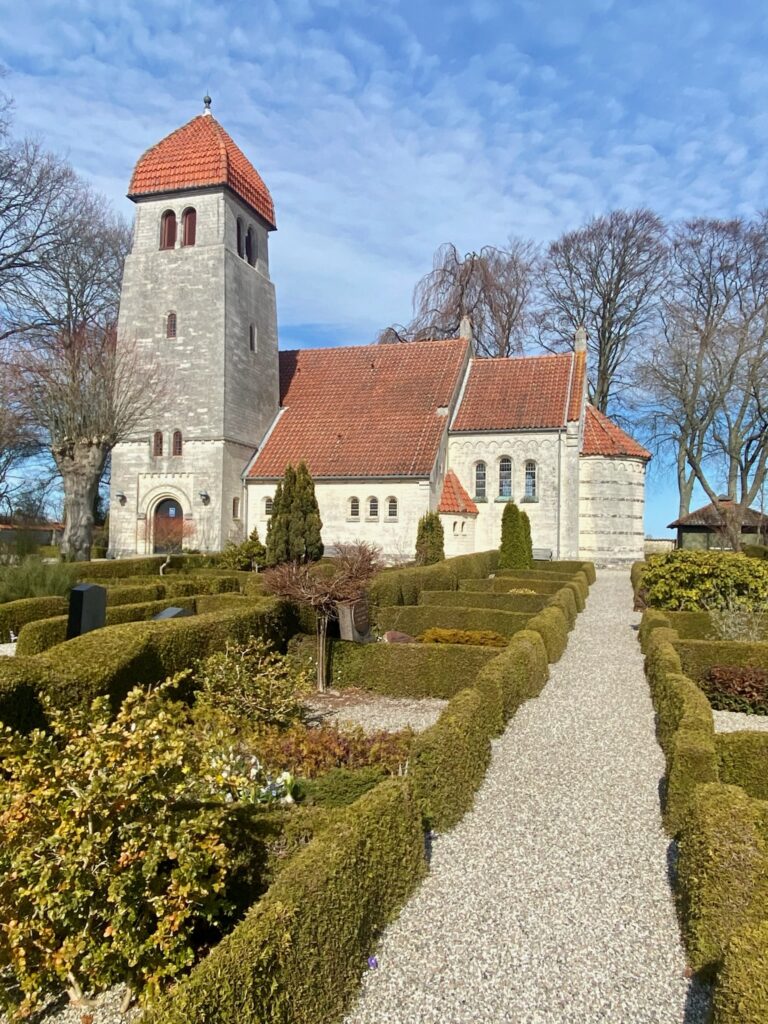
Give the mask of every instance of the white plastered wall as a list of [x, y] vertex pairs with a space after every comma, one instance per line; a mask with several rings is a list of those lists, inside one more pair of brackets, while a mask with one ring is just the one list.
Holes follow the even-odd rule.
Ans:
[[635, 561], [644, 557], [645, 460], [631, 458], [612, 458], [600, 456], [583, 456], [579, 462], [580, 490], [579, 510], [580, 516], [580, 534], [579, 557], [605, 564]]

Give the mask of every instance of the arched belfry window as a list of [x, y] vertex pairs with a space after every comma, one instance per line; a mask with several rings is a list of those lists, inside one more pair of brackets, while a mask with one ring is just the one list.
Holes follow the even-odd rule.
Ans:
[[502, 457], [499, 461], [499, 488], [498, 493], [500, 498], [510, 498], [512, 495], [512, 460], [508, 457]]
[[166, 318], [166, 338], [176, 338], [177, 334], [177, 317], [175, 312], [169, 312]]
[[154, 432], [153, 439], [153, 457], [159, 457], [163, 455], [163, 434], [160, 430]]
[[474, 494], [476, 498], [486, 499], [487, 495], [487, 480], [486, 463], [480, 460], [475, 466]]
[[245, 256], [248, 262], [251, 266], [255, 266], [258, 258], [258, 248], [256, 235], [253, 227], [249, 227], [245, 239]]
[[182, 456], [183, 445], [182, 434], [180, 430], [176, 430], [173, 434], [172, 443], [172, 456]]
[[161, 219], [161, 232], [160, 249], [174, 249], [176, 241], [177, 225], [175, 212], [169, 210], [164, 212]]
[[187, 208], [182, 215], [182, 245], [186, 247], [194, 246], [196, 241], [196, 210], [193, 208]]
[[237, 218], [237, 255], [243, 259], [245, 255], [245, 235], [243, 222], [241, 218]]
[[525, 497], [530, 500], [534, 500], [538, 497], [537, 476], [537, 467], [536, 462], [532, 460], [528, 460], [525, 464]]

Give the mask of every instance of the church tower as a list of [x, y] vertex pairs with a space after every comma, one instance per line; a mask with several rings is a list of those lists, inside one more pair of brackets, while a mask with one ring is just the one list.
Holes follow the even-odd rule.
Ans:
[[110, 553], [117, 556], [185, 549], [212, 551], [243, 538], [245, 520], [243, 470], [277, 414], [279, 393], [275, 291], [269, 276], [268, 236], [276, 227], [273, 201], [261, 177], [210, 112], [210, 97], [205, 98], [205, 111], [149, 149], [135, 165], [128, 196], [136, 205], [133, 245], [125, 265], [118, 326], [118, 344], [134, 358], [161, 369], [165, 392], [133, 436], [116, 446], [111, 459]]

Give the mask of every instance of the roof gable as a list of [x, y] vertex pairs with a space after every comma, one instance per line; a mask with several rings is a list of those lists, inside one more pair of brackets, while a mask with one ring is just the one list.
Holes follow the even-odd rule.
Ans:
[[282, 411], [247, 473], [250, 478], [275, 478], [283, 474], [286, 464], [305, 460], [313, 477], [428, 477], [432, 471], [469, 350], [467, 339], [455, 339], [397, 345], [373, 345], [326, 349], [305, 349], [280, 353], [280, 387]]
[[227, 186], [264, 219], [270, 228], [276, 227], [274, 206], [271, 195], [259, 174], [227, 133], [211, 114], [203, 114], [196, 117], [164, 138], [141, 156], [134, 169], [129, 188], [129, 197], [134, 198], [144, 195], [213, 186]]
[[593, 406], [588, 404], [586, 407], [583, 446], [581, 456], [627, 457], [650, 460], [652, 454], [632, 438], [607, 417]]
[[478, 508], [465, 489], [454, 471], [448, 470], [445, 477], [441, 496], [437, 511], [446, 514], [478, 514]]
[[463, 398], [452, 427], [457, 432], [557, 429], [565, 426], [568, 421], [580, 420], [585, 362], [581, 354], [566, 353], [561, 355], [533, 356], [511, 358], [473, 359]]

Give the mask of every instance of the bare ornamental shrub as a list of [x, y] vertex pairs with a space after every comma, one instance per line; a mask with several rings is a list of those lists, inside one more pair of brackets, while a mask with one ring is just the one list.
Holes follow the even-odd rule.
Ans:
[[712, 626], [712, 639], [725, 641], [754, 642], [764, 641], [768, 635], [768, 613], [763, 609], [739, 598], [729, 597], [722, 605], [708, 609]]

